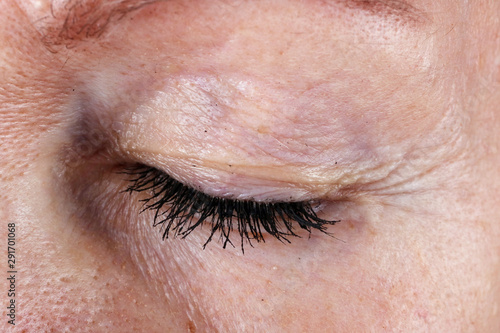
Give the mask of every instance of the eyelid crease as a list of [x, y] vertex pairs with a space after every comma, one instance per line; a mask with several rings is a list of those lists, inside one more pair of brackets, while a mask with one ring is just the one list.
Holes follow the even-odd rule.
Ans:
[[[295, 201], [305, 201], [316, 198], [333, 201], [342, 200], [347, 196], [361, 195], [363, 186], [385, 178], [395, 167], [393, 163], [385, 163], [375, 167], [368, 167], [356, 168], [356, 163], [343, 162], [335, 163], [333, 167], [318, 164], [298, 167], [291, 164], [251, 163], [251, 161], [233, 164], [235, 160], [225, 160], [193, 157], [194, 153], [171, 151], [149, 150], [147, 140], [144, 145], [137, 145], [132, 148], [123, 147], [129, 156], [133, 156], [133, 160], [160, 170], [187, 185], [211, 195], [244, 200], [250, 198], [254, 198], [258, 201], [266, 201], [269, 197], [273, 200], [287, 200], [291, 197]], [[253, 190], [248, 190], [251, 185]]]

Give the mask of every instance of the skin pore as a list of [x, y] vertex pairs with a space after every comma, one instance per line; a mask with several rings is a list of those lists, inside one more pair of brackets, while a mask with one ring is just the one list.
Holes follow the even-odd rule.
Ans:
[[[24, 331], [153, 332], [358, 332], [499, 331], [500, 271], [499, 145], [500, 65], [500, 3], [492, 0], [326, 1], [322, 0], [202, 1], [15, 1], [0, 2], [0, 138], [1, 221], [17, 224], [19, 266], [17, 324]], [[246, 244], [242, 254], [238, 232], [230, 234], [234, 245], [223, 249], [217, 236], [203, 249], [212, 229], [204, 224], [186, 238], [161, 238], [160, 229], [152, 226], [154, 211], [141, 212], [147, 193], [124, 193], [130, 183], [123, 171], [136, 164], [151, 166], [206, 194], [222, 198], [262, 202], [319, 201], [318, 216], [340, 222], [327, 228], [330, 235], [296, 229], [301, 238], [291, 237], [288, 245], [264, 234], [265, 242]], [[0, 288], [8, 290], [5, 279]]]

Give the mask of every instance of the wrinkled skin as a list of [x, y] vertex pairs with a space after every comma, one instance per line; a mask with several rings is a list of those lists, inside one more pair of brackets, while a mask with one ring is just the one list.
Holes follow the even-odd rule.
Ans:
[[[500, 135], [500, 2], [492, 0], [408, 0], [408, 7], [392, 2], [323, 1], [319, 0], [213, 1], [174, 0], [143, 6], [118, 19], [115, 15], [97, 37], [77, 25], [65, 35], [59, 33], [68, 14], [58, 1], [50, 13], [49, 1], [16, 0], [0, 2], [0, 181], [2, 240], [7, 240], [7, 223], [16, 223], [17, 293], [17, 330], [29, 332], [380, 332], [500, 332], [500, 268]], [[320, 217], [342, 221], [327, 228], [332, 237], [317, 231], [302, 232], [287, 245], [265, 234], [265, 243], [246, 244], [243, 255], [238, 234], [230, 235], [234, 245], [223, 249], [217, 237], [202, 250], [211, 230], [207, 225], [185, 238], [162, 239], [151, 212], [139, 213], [145, 193], [123, 194], [129, 183], [119, 171], [135, 162], [152, 166], [210, 195], [257, 201], [321, 200]], [[1, 278], [2, 308], [6, 302], [7, 280]], [[3, 310], [2, 328], [9, 326]]]

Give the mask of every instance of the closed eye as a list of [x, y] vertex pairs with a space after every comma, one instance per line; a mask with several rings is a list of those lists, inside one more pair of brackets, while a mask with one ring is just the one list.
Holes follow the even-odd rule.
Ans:
[[326, 220], [318, 217], [312, 202], [259, 202], [248, 200], [237, 200], [211, 196], [185, 185], [174, 179], [162, 171], [148, 166], [142, 165], [126, 169], [123, 173], [127, 175], [130, 183], [125, 191], [129, 193], [138, 192], [146, 192], [148, 197], [141, 200], [144, 204], [143, 211], [149, 210], [154, 212], [153, 227], [159, 227], [163, 240], [170, 236], [184, 238], [188, 236], [196, 229], [204, 224], [208, 224], [212, 227], [210, 234], [203, 247], [215, 238], [219, 240], [224, 248], [229, 244], [234, 245], [230, 235], [235, 232], [239, 235], [242, 252], [246, 242], [252, 246], [252, 241], [265, 242], [265, 233], [285, 243], [290, 243], [290, 237], [299, 237], [295, 231], [296, 225], [310, 233], [314, 228], [327, 235], [326, 226], [336, 224], [339, 220]]

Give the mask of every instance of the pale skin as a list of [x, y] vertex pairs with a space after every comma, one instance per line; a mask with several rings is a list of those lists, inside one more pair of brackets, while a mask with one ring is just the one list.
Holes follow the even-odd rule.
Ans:
[[[31, 332], [388, 332], [500, 332], [500, 167], [500, 1], [409, 0], [406, 5], [392, 1], [208, 1], [174, 0], [149, 4], [110, 21], [99, 36], [87, 35], [75, 26], [70, 37], [58, 35], [69, 12], [58, 1], [50, 11], [49, 1], [18, 0], [0, 2], [0, 182], [2, 239], [7, 239], [7, 223], [16, 223], [18, 271], [16, 328]], [[152, 228], [153, 212], [139, 213], [145, 193], [124, 194], [129, 182], [119, 172], [125, 166], [139, 163], [151, 166], [208, 195], [260, 202], [309, 201], [321, 202], [320, 217], [341, 222], [328, 227], [329, 236], [314, 229], [310, 236], [303, 230], [286, 245], [264, 233], [265, 243], [246, 244], [243, 255], [238, 233], [231, 234], [234, 246], [223, 248], [216, 238], [203, 249], [210, 232], [209, 224], [186, 237], [162, 239], [158, 228]], [[91, 9], [101, 2], [81, 1], [82, 8]], [[9, 288], [2, 277], [1, 293]], [[10, 327], [4, 317], [2, 327]]]

